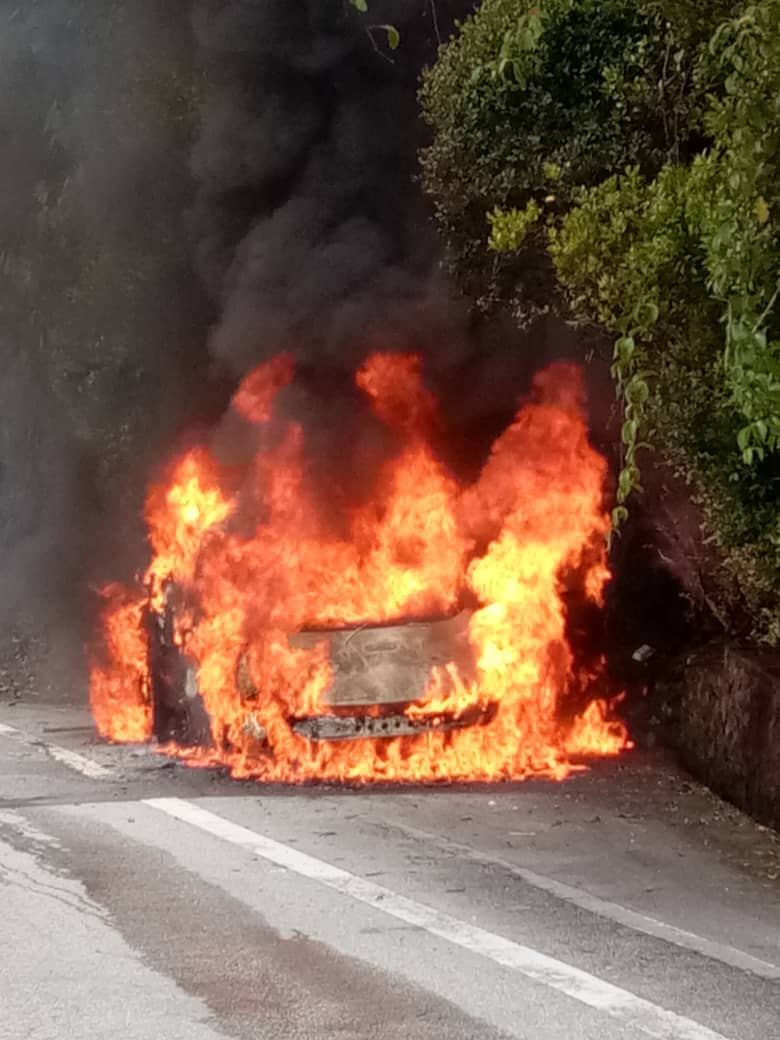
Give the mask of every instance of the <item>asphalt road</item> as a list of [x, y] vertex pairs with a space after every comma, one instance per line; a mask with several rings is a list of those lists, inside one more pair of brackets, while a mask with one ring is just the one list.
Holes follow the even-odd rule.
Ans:
[[5, 1040], [226, 1040], [439, 1040], [640, 1040], [647, 1037], [692, 1040], [780, 1040], [780, 846], [775, 839], [694, 786], [660, 758], [634, 756], [558, 785], [545, 782], [491, 787], [363, 790], [264, 788], [172, 763], [146, 750], [96, 745], [85, 714], [71, 708], [0, 705], [0, 1039]]

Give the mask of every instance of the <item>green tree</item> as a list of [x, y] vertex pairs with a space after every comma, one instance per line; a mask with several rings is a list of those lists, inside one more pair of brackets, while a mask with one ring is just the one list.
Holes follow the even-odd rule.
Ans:
[[723, 572], [732, 576], [752, 614], [754, 637], [780, 642], [780, 252], [778, 204], [780, 149], [780, 0], [746, 3], [613, 0], [487, 0], [450, 43], [425, 81], [421, 100], [434, 137], [423, 158], [424, 179], [450, 246], [453, 269], [484, 305], [509, 304], [521, 321], [550, 305], [583, 322], [596, 322], [617, 334], [613, 371], [624, 409], [623, 458], [614, 517], [616, 527], [626, 518], [628, 497], [639, 485], [642, 446], [650, 440], [688, 477], [705, 514], [705, 536], [719, 545]]

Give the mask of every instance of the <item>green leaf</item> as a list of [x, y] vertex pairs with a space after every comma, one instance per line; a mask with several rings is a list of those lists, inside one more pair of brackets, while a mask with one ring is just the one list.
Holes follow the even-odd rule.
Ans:
[[364, 13], [368, 11], [368, 7], [367, 0], [350, 0], [351, 4], [359, 11]]
[[624, 505], [619, 505], [612, 510], [611, 518], [613, 528], [617, 529], [627, 520], [629, 515], [628, 510]]
[[627, 400], [633, 405], [638, 406], [647, 402], [650, 393], [648, 385], [642, 377], [636, 376], [629, 381], [626, 387], [625, 394]]
[[629, 446], [635, 442], [638, 430], [638, 423], [634, 420], [629, 420], [624, 422], [621, 433], [621, 438], [624, 445]]
[[635, 465], [630, 465], [623, 468], [619, 475], [618, 484], [618, 502], [625, 502], [632, 492], [639, 489], [640, 471]]
[[[400, 44], [400, 35], [397, 29], [393, 25], [385, 24], [377, 27], [384, 30], [387, 36], [388, 44], [391, 50], [396, 50]], [[365, 3], [365, 0], [360, 1]]]
[[640, 327], [646, 328], [655, 324], [659, 317], [659, 307], [654, 302], [644, 301], [637, 305], [634, 312], [634, 319]]
[[635, 342], [632, 336], [623, 336], [618, 339], [615, 344], [614, 355], [615, 360], [623, 364], [627, 364], [631, 359], [635, 351]]

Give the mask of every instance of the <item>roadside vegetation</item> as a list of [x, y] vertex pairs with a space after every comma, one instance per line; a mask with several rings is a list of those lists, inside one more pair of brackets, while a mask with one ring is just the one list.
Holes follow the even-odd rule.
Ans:
[[485, 0], [448, 43], [424, 81], [420, 98], [433, 139], [422, 157], [424, 184], [447, 242], [451, 267], [463, 288], [485, 309], [508, 306], [521, 324], [552, 308], [571, 320], [608, 329], [614, 341], [613, 375], [622, 408], [622, 464], [613, 519], [616, 530], [625, 522], [652, 451], [687, 482], [700, 519], [700, 542], [710, 547], [727, 629], [753, 641], [780, 645], [780, 6], [780, 0], [745, 3], [705, 0]]

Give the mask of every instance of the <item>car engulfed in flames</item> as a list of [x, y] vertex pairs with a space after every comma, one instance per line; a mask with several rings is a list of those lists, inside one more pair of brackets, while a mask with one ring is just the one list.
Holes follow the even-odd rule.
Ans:
[[[291, 647], [309, 651], [321, 644], [327, 647], [330, 683], [321, 693], [319, 713], [292, 715], [287, 719], [292, 732], [313, 741], [333, 741], [414, 737], [433, 731], [443, 732], [489, 722], [494, 706], [475, 699], [458, 705], [456, 710], [426, 706], [425, 697], [419, 700], [419, 691], [427, 689], [431, 675], [440, 669], [473, 681], [475, 673], [474, 655], [468, 640], [469, 610], [452, 617], [437, 620], [301, 632], [287, 638]], [[207, 716], [200, 693], [197, 661], [187, 656], [180, 645], [176, 620], [177, 588], [168, 582], [162, 612], [150, 604], [145, 619], [148, 635], [149, 677], [154, 736], [159, 742], [206, 747], [212, 742]], [[268, 750], [268, 735], [262, 723], [262, 692], [254, 683], [247, 650], [238, 657], [234, 679], [245, 713], [241, 734], [255, 742], [257, 751]], [[230, 746], [230, 732], [222, 734], [222, 747]]]
[[157, 740], [192, 764], [225, 764], [234, 776], [277, 781], [396, 781], [520, 779], [535, 774], [560, 779], [577, 767], [577, 756], [616, 754], [629, 744], [624, 725], [612, 718], [600, 663], [576, 661], [567, 633], [571, 603], [600, 604], [609, 575], [606, 559], [605, 462], [587, 441], [579, 373], [560, 364], [537, 376], [532, 396], [494, 445], [477, 481], [463, 486], [438, 459], [431, 445], [439, 420], [435, 399], [424, 386], [419, 359], [386, 353], [368, 359], [355, 381], [398, 444], [381, 466], [364, 501], [344, 507], [336, 525], [313, 490], [303, 428], [278, 413], [277, 395], [295, 377], [291, 362], [282, 356], [251, 373], [235, 396], [231, 413], [253, 444], [250, 463], [228, 468], [204, 447], [186, 452], [150, 490], [146, 513], [152, 557], [141, 588], [106, 588], [102, 645], [94, 656], [91, 684], [92, 709], [101, 735], [119, 741]]

